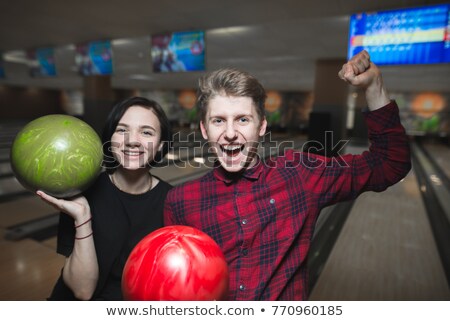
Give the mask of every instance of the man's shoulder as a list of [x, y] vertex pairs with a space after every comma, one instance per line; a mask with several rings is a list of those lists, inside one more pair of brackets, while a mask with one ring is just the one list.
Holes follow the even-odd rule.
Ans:
[[168, 193], [168, 197], [183, 193], [191, 192], [195, 190], [200, 190], [198, 189], [204, 188], [204, 183], [208, 182], [214, 179], [212, 171], [210, 171], [198, 178], [186, 181], [180, 184], [174, 186]]
[[[303, 158], [305, 153], [301, 150], [295, 149], [291, 149], [291, 148], [280, 152], [275, 158], [275, 162], [276, 162], [278, 167], [287, 163], [288, 162], [294, 162], [299, 160]], [[283, 166], [280, 167], [283, 168]]]

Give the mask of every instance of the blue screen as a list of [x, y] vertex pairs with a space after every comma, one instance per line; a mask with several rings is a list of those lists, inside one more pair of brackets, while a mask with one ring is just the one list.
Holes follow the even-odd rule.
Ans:
[[95, 75], [111, 75], [113, 71], [112, 56], [112, 50], [110, 41], [95, 41], [87, 44], [83, 44], [77, 45], [76, 50], [76, 54], [75, 58], [79, 73], [84, 76]]
[[450, 62], [450, 37], [449, 12], [450, 4], [438, 5], [407, 9], [375, 12], [360, 13], [352, 15], [350, 21], [348, 59], [364, 49], [368, 51], [373, 62], [378, 65], [401, 64], [427, 64], [446, 63]]
[[33, 77], [49, 77], [56, 76], [56, 71], [54, 53], [54, 48], [38, 48], [40, 49], [32, 50], [27, 52], [28, 58], [31, 62], [29, 69], [30, 75]]
[[3, 63], [3, 58], [1, 52], [0, 54], [0, 79], [3, 78], [5, 78], [5, 75]]
[[168, 34], [156, 35], [152, 36], [152, 49], [153, 71], [156, 72], [176, 72], [197, 71], [201, 71], [205, 70], [205, 35], [204, 31], [188, 31], [184, 32], [176, 32]]

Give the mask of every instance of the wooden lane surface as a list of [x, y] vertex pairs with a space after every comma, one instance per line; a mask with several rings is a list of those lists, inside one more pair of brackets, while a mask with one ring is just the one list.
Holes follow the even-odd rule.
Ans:
[[4, 239], [5, 230], [0, 227], [0, 285], [0, 300], [45, 300], [49, 295], [64, 263], [64, 258], [56, 253], [54, 248], [48, 246], [52, 243], [46, 244], [40, 243], [34, 240], [26, 239], [19, 241], [9, 241]]
[[447, 176], [450, 180], [450, 148], [447, 146], [441, 144], [433, 143], [428, 143], [423, 145], [424, 148], [430, 155], [438, 165], [441, 169]]
[[57, 236], [55, 236], [41, 242], [41, 244], [42, 244], [56, 252], [57, 242]]
[[5, 239], [6, 228], [24, 223], [47, 216], [56, 212], [55, 209], [41, 200], [36, 196], [18, 198], [10, 201], [0, 203], [0, 300], [45, 300], [50, 293], [64, 263], [64, 258], [56, 253], [56, 236], [41, 242], [30, 239], [25, 239], [18, 241], [10, 241]]
[[5, 228], [24, 223], [56, 213], [58, 211], [40, 199], [39, 197], [32, 195], [33, 196], [21, 197], [13, 200], [0, 203], [0, 227]]
[[336, 243], [310, 296], [310, 300], [450, 300], [450, 292], [446, 278], [414, 173], [410, 173], [404, 180], [382, 193], [364, 193], [357, 199]]

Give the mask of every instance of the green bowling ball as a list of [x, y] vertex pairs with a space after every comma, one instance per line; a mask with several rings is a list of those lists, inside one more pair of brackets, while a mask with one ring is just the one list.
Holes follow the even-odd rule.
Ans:
[[18, 133], [12, 145], [10, 159], [13, 172], [19, 182], [27, 189], [32, 191], [41, 190], [48, 194], [58, 198], [68, 198], [83, 192], [97, 177], [101, 171], [102, 155], [102, 144], [98, 135], [87, 123], [73, 116], [55, 114], [41, 117], [30, 122]]

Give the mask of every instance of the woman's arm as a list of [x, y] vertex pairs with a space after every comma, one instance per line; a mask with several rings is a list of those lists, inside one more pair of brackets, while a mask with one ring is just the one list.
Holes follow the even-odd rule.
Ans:
[[63, 279], [66, 284], [73, 292], [76, 298], [83, 300], [89, 300], [92, 296], [95, 290], [98, 281], [98, 277], [99, 272], [95, 247], [94, 243], [92, 225], [90, 207], [85, 197], [80, 196], [70, 200], [58, 199], [46, 194], [38, 190], [37, 194], [42, 199], [54, 207], [70, 216], [74, 219], [75, 229], [75, 239], [73, 251], [70, 256], [66, 259], [63, 271]]

